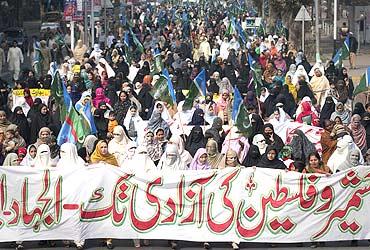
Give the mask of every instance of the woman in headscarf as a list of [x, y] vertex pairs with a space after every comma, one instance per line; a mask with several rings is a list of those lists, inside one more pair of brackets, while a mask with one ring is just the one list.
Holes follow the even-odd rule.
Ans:
[[110, 105], [110, 99], [107, 98], [104, 93], [104, 89], [102, 88], [97, 88], [95, 92], [95, 98], [93, 98], [93, 101], [92, 101], [95, 108], [98, 108], [99, 103], [101, 102], [105, 102], [105, 103]]
[[278, 159], [278, 151], [274, 146], [270, 145], [266, 148], [266, 150], [265, 152], [262, 156], [261, 160], [258, 162], [257, 167], [265, 168], [278, 169], [286, 169], [285, 163]]
[[137, 95], [137, 98], [141, 105], [142, 109], [140, 113], [140, 115], [144, 120], [148, 120], [150, 117], [148, 116], [150, 108], [153, 106], [153, 98], [151, 94], [150, 93], [150, 86], [152, 85], [142, 84], [141, 82], [137, 82], [135, 85], [136, 88], [135, 91]]
[[36, 98], [34, 101], [34, 102], [27, 114], [27, 120], [28, 118], [31, 122], [37, 114], [38, 114], [41, 103], [42, 105], [42, 100], [40, 98]]
[[187, 168], [185, 163], [180, 156], [180, 154], [176, 145], [172, 144], [168, 144], [165, 151], [160, 160], [157, 166], [157, 169], [160, 170], [169, 171], [186, 170]]
[[65, 143], [61, 145], [60, 150], [60, 158], [57, 164], [57, 167], [62, 168], [76, 168], [82, 166], [84, 166], [85, 163], [83, 159], [82, 159], [78, 156], [77, 149], [75, 145], [71, 143]]
[[286, 78], [289, 77], [290, 77], [291, 81], [292, 80], [294, 76], [297, 69], [296, 65], [295, 64], [292, 64], [289, 66], [289, 70], [286, 74]]
[[220, 153], [219, 154], [217, 142], [213, 139], [209, 139], [207, 143], [206, 144], [206, 150], [208, 157], [208, 161], [211, 166], [212, 169], [215, 169], [222, 168], [222, 164], [224, 157], [224, 155]]
[[343, 102], [341, 103], [346, 104], [349, 98], [349, 92], [348, 87], [343, 80], [338, 80], [335, 86], [338, 94], [338, 102]]
[[0, 129], [4, 131], [5, 131], [10, 124], [11, 124], [8, 120], [6, 114], [6, 112], [2, 110], [0, 110]]
[[27, 149], [27, 153], [26, 155], [21, 162], [20, 165], [25, 166], [30, 166], [32, 165], [34, 160], [36, 156], [37, 149], [35, 145], [31, 144], [32, 145], [29, 145]]
[[38, 146], [37, 150], [36, 155], [32, 163], [31, 162], [31, 167], [40, 168], [45, 168], [56, 167], [53, 164], [51, 157], [50, 149], [48, 145], [44, 144], [42, 144]]
[[366, 111], [363, 104], [361, 102], [357, 102], [354, 106], [352, 113], [352, 116], [356, 114], [360, 115], [360, 117], [364, 117], [363, 116]]
[[354, 149], [350, 151], [349, 152], [345, 161], [338, 166], [337, 172], [344, 171], [350, 168], [353, 168], [358, 166], [359, 164], [360, 166], [360, 156], [361, 154], [359, 150], [358, 149]]
[[81, 98], [77, 101], [75, 105], [76, 111], [82, 114], [84, 113], [84, 109], [88, 103], [91, 99], [91, 95], [90, 91], [84, 91], [81, 96]]
[[203, 133], [203, 129], [199, 126], [194, 126], [191, 131], [186, 141], [185, 149], [190, 153], [190, 155], [194, 157], [195, 154], [199, 148], [204, 148], [206, 144], [206, 142]]
[[333, 129], [334, 125], [335, 124], [331, 121], [326, 119], [323, 124], [324, 130], [322, 134], [321, 135], [320, 141], [322, 148], [322, 161], [326, 166], [329, 159], [336, 149], [337, 141], [336, 139], [331, 136], [331, 133]]
[[281, 102], [283, 110], [291, 117], [293, 116], [295, 112], [297, 107], [296, 102], [292, 94], [290, 93], [289, 88], [287, 85], [283, 85], [279, 94], [277, 95], [276, 100], [276, 105]]
[[331, 115], [335, 110], [335, 104], [333, 99], [331, 96], [327, 96], [329, 97], [326, 97], [325, 103], [320, 112], [320, 126], [323, 127], [324, 127], [324, 121], [330, 119]]
[[117, 161], [120, 165], [123, 161], [127, 153], [127, 146], [131, 140], [126, 133], [125, 129], [121, 126], [119, 125], [114, 128], [113, 133], [113, 139], [109, 142], [108, 147], [108, 149], [109, 153], [114, 155], [117, 160]]
[[330, 120], [334, 121], [336, 117], [339, 117], [343, 123], [344, 125], [348, 125], [350, 122], [351, 116], [350, 111], [346, 110], [343, 104], [344, 103], [338, 102], [335, 107], [335, 112], [332, 113], [330, 119]]
[[165, 121], [166, 111], [169, 112], [166, 110], [164, 110], [165, 108], [163, 104], [159, 102], [157, 102], [154, 109], [150, 119], [149, 120], [148, 125], [148, 129], [152, 131], [156, 131], [159, 128], [163, 129], [165, 133], [165, 138], [168, 138], [170, 134], [170, 129], [169, 124]]
[[353, 139], [355, 144], [358, 146], [362, 153], [363, 154], [365, 154], [367, 149], [366, 136], [366, 131], [364, 127], [361, 123], [361, 116], [357, 114], [356, 114], [352, 116], [351, 121], [349, 125], [350, 131], [351, 129]]
[[266, 140], [262, 134], [257, 134], [253, 137], [253, 141], [248, 151], [248, 153], [244, 160], [242, 164], [243, 166], [248, 167], [257, 166], [257, 165], [261, 159], [262, 156], [265, 152], [267, 148]]
[[86, 151], [88, 155], [91, 155], [94, 150], [95, 144], [98, 139], [95, 135], [87, 135], [82, 146], [87, 149], [86, 150]]
[[315, 145], [310, 141], [309, 140], [301, 130], [297, 129], [294, 132], [292, 141], [290, 142], [290, 146], [294, 149], [292, 153], [292, 156], [294, 160], [298, 161], [302, 161], [304, 162], [307, 158], [309, 154], [316, 151]]
[[39, 112], [36, 114], [35, 115], [31, 121], [30, 137], [30, 141], [31, 143], [35, 143], [39, 133], [40, 129], [44, 127], [49, 127], [50, 123], [50, 115], [48, 109], [48, 108], [45, 104], [41, 104], [39, 108]]
[[163, 148], [161, 143], [154, 138], [154, 134], [152, 131], [148, 131], [145, 135], [144, 141], [143, 145], [146, 147], [149, 158], [157, 165], [160, 159], [163, 154]]
[[287, 67], [286, 63], [281, 54], [282, 53], [278, 53], [277, 55], [277, 59], [275, 59], [274, 63], [277, 69], [279, 70], [279, 68], [282, 72], [286, 72], [287, 68]]
[[348, 88], [348, 92], [350, 100], [351, 99], [353, 99], [353, 96], [354, 86], [352, 78], [348, 75], [348, 71], [347, 68], [343, 67], [340, 71], [339, 73], [338, 80], [343, 80], [345, 84]]
[[[350, 151], [354, 149], [358, 149], [361, 152], [357, 146], [353, 141], [352, 137], [348, 135], [346, 135], [339, 139], [338, 138], [337, 147], [336, 149], [329, 159], [327, 164], [330, 169], [332, 173], [336, 173], [339, 166], [339, 165], [345, 161]], [[360, 156], [360, 161], [362, 164], [363, 160], [362, 154]]]
[[292, 77], [289, 75], [288, 74], [285, 78], [285, 84], [288, 88], [289, 91], [292, 95], [295, 101], [297, 101], [297, 92], [296, 85], [292, 83]]
[[2, 166], [19, 166], [18, 159], [18, 155], [15, 153], [8, 153], [5, 158], [4, 162], [3, 162]]
[[29, 124], [25, 115], [24, 115], [22, 107], [18, 106], [14, 109], [11, 119], [11, 122], [16, 125], [17, 125], [19, 133], [23, 138], [28, 145], [30, 140], [29, 141], [30, 129]]
[[34, 102], [29, 89], [27, 88], [25, 88], [24, 91], [24, 96], [25, 102], [28, 106], [27, 109], [28, 107], [27, 112], [29, 109], [29, 108], [33, 106]]
[[366, 133], [366, 146], [367, 144], [369, 148], [370, 146], [370, 114], [369, 112], [365, 112], [363, 116], [362, 123], [363, 127], [364, 126]]
[[94, 122], [97, 130], [98, 136], [98, 138], [104, 139], [107, 137], [108, 125], [108, 120], [109, 119], [105, 118], [105, 113], [107, 110], [107, 104], [103, 101], [101, 102], [100, 102], [97, 109], [95, 109], [94, 114]]
[[298, 82], [299, 86], [298, 87], [297, 98], [298, 100], [302, 100], [306, 97], [309, 97], [313, 104], [316, 104], [316, 100], [317, 101], [313, 93], [308, 84], [304, 79], [300, 79]]
[[100, 58], [99, 61], [98, 66], [97, 64], [98, 73], [102, 79], [103, 77], [103, 72], [106, 72], [107, 74], [107, 78], [115, 77], [115, 73], [111, 66], [109, 64], [104, 58]]
[[73, 51], [73, 56], [75, 59], [81, 63], [83, 63], [84, 57], [85, 54], [87, 50], [87, 46], [83, 44], [83, 42], [80, 38], [77, 42], [76, 46]]
[[292, 79], [292, 83], [296, 85], [297, 86], [300, 79], [300, 78], [306, 81], [307, 82], [309, 82], [309, 78], [306, 71], [302, 65], [299, 65], [297, 68], [297, 69]]
[[324, 74], [323, 70], [322, 72], [319, 66], [314, 69], [314, 75], [311, 80], [310, 83], [311, 88], [314, 94], [318, 104], [321, 106], [325, 105], [324, 104], [325, 99], [324, 99], [327, 92], [330, 88], [330, 85], [328, 80]]
[[104, 140], [100, 140], [97, 144], [94, 151], [91, 156], [90, 158], [92, 164], [97, 163], [103, 162], [111, 165], [119, 167], [119, 165], [116, 158], [113, 154], [109, 153], [108, 149], [108, 145], [106, 141]]
[[274, 65], [272, 64], [274, 63], [268, 63], [266, 67], [266, 69], [263, 74], [263, 77], [264, 81], [268, 86], [272, 84], [273, 80], [273, 79], [276, 75], [277, 74], [277, 70], [276, 70]]
[[269, 145], [274, 146], [277, 151], [279, 152], [282, 148], [284, 146], [284, 142], [282, 140], [274, 131], [273, 125], [269, 123], [265, 123], [263, 127], [263, 134], [266, 140], [266, 143]]
[[195, 154], [193, 159], [190, 165], [189, 170], [207, 170], [212, 168], [208, 162], [208, 156], [205, 148], [199, 148]]
[[307, 161], [307, 165], [305, 169], [305, 172], [308, 173], [312, 173], [323, 174], [327, 175], [332, 173], [332, 171], [322, 162], [319, 154], [317, 153], [319, 152], [313, 152], [308, 156]]
[[[235, 168], [240, 168], [241, 166], [239, 162], [237, 152], [231, 149], [228, 149], [225, 155], [225, 164], [220, 166], [222, 168], [220, 169], [232, 167]], [[234, 242], [237, 244], [238, 244], [238, 242]]]
[[37, 139], [35, 143], [33, 144], [37, 147], [42, 144], [46, 144], [49, 145], [51, 141], [51, 139], [52, 131], [47, 127], [43, 127], [39, 130]]
[[214, 119], [218, 117], [215, 110], [216, 109], [216, 105], [211, 103], [210, 103], [206, 105], [204, 118], [207, 123], [209, 124], [213, 124]]
[[128, 137], [129, 137], [134, 141], [140, 144], [142, 143], [143, 137], [144, 128], [142, 119], [139, 115], [136, 106], [131, 106], [129, 110], [126, 115], [124, 122], [124, 125], [127, 129], [128, 133]]
[[232, 84], [231, 84], [229, 79], [226, 77], [225, 77], [218, 83], [219, 89], [219, 93], [222, 94], [227, 92], [228, 93], [232, 92], [233, 90]]
[[[108, 145], [106, 141], [104, 140], [100, 140], [97, 144], [95, 149], [90, 158], [91, 160], [91, 164], [102, 163], [106, 163], [114, 166], [119, 167], [119, 166], [116, 159], [114, 155], [113, 155], [108, 152]], [[112, 239], [106, 239], [105, 242], [108, 249], [113, 249]]]
[[208, 122], [207, 124], [204, 118], [204, 113], [203, 109], [199, 108], [198, 108], [194, 111], [191, 122], [187, 125], [194, 125], [192, 126], [198, 125], [200, 126], [209, 125]]
[[179, 154], [184, 164], [187, 166], [191, 163], [192, 159], [192, 157], [188, 151], [186, 150], [185, 149], [185, 145], [183, 140], [181, 136], [177, 135], [172, 135], [172, 136], [169, 141], [169, 144], [174, 144], [177, 146]]
[[114, 111], [116, 115], [116, 120], [117, 120], [119, 125], [124, 125], [124, 120], [129, 109], [131, 105], [131, 101], [130, 101], [126, 92], [125, 91], [121, 91], [119, 94], [119, 98], [118, 102], [114, 104]]
[[218, 116], [222, 119], [222, 124], [225, 125], [229, 124], [229, 122], [231, 119], [231, 115], [232, 105], [230, 97], [230, 93], [228, 90], [224, 90], [222, 91], [222, 95], [221, 97], [217, 103]]
[[211, 127], [205, 131], [205, 139], [207, 140], [210, 138], [214, 139], [217, 143], [218, 144], [218, 148], [222, 148], [223, 141], [225, 140], [226, 134], [222, 126], [222, 120], [220, 117], [216, 117], [218, 118], [215, 118]]
[[225, 139], [223, 143], [221, 153], [226, 154], [227, 151], [231, 149], [237, 152], [239, 162], [243, 162], [248, 152], [249, 148], [249, 144], [248, 139], [239, 132], [237, 127], [233, 126], [230, 130]]
[[319, 126], [320, 122], [319, 118], [316, 114], [316, 113], [312, 111], [311, 103], [309, 102], [302, 102], [302, 107], [303, 109], [301, 113], [299, 113], [296, 119], [296, 121], [300, 123], [304, 123], [308, 125], [317, 126]]
[[54, 166], [56, 166], [57, 163], [59, 159], [60, 150], [60, 146], [57, 144], [57, 140], [56, 136], [52, 135], [50, 137], [49, 149], [50, 147], [50, 157]]

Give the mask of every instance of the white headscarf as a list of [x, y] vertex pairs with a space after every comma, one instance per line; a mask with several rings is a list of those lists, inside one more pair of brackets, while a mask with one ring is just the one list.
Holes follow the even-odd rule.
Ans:
[[139, 145], [143, 141], [145, 125], [144, 126], [143, 121], [142, 119], [138, 113], [138, 110], [136, 110], [136, 112], [135, 116], [132, 116], [131, 111], [129, 108], [124, 120], [124, 125], [128, 131], [130, 123], [131, 119], [131, 117], [134, 123], [135, 129], [137, 133], [137, 137], [135, 138], [130, 138], [136, 141]]
[[122, 126], [119, 125], [114, 128], [113, 133], [113, 138], [108, 144], [108, 152], [116, 157], [117, 161], [119, 164], [123, 162], [127, 150], [127, 146], [131, 140], [129, 138], [126, 134]]
[[309, 82], [309, 78], [306, 71], [302, 65], [299, 65], [292, 79], [292, 83], [296, 85], [298, 84], [299, 78], [300, 76], [304, 76], [307, 83]]
[[266, 150], [268, 145], [267, 145], [265, 137], [261, 134], [257, 134], [253, 137], [253, 141], [252, 144], [258, 147], [260, 154], [262, 155], [264, 154]]
[[162, 156], [157, 166], [158, 171], [159, 170], [170, 171], [185, 170], [187, 169], [186, 165], [182, 160], [179, 153], [177, 146], [173, 144], [167, 144], [165, 152]]
[[123, 166], [125, 171], [129, 173], [142, 172], [148, 172], [152, 170], [156, 170], [156, 167], [154, 163], [150, 158], [147, 153], [147, 148], [143, 145], [137, 147], [134, 151], [135, 154], [130, 158], [132, 159], [127, 159], [122, 166]]
[[[115, 77], [115, 73], [114, 71], [109, 64], [104, 58], [100, 58], [98, 62], [100, 62], [97, 65], [98, 72], [101, 78], [102, 76], [102, 72], [105, 71], [106, 71], [108, 78]], [[105, 65], [105, 69], [99, 64], [100, 63], [101, 63]]]
[[99, 44], [94, 44], [94, 48], [90, 55], [90, 58], [94, 58], [93, 57], [95, 58], [95, 62], [99, 62], [99, 58], [100, 59], [102, 55], [101, 55], [103, 51], [100, 48]]
[[31, 166], [37, 168], [47, 168], [54, 167], [52, 163], [51, 157], [50, 150], [49, 146], [45, 144], [42, 144], [38, 146], [36, 156]]
[[61, 145], [60, 150], [60, 159], [57, 164], [57, 167], [68, 168], [76, 168], [84, 165], [85, 164], [83, 160], [83, 159], [78, 156], [77, 149], [75, 145], [71, 143], [65, 143]]
[[177, 135], [172, 135], [172, 136], [169, 141], [170, 144], [172, 144], [176, 145], [179, 153], [182, 160], [185, 164], [185, 165], [189, 165], [192, 161], [192, 157], [188, 151], [186, 150], [185, 149], [185, 144], [181, 136]]
[[15, 153], [8, 153], [3, 163], [3, 166], [16, 166], [20, 165], [18, 163], [18, 155]]
[[357, 149], [360, 153], [360, 161], [361, 165], [364, 161], [361, 151], [358, 147], [353, 141], [352, 137], [348, 135], [346, 135], [339, 139], [338, 138], [337, 147], [337, 148], [331, 156], [328, 161], [327, 166], [331, 169], [332, 173], [336, 173], [338, 169], [341, 164], [346, 161], [347, 158], [350, 151]]
[[20, 165], [25, 166], [31, 166], [33, 164], [34, 158], [31, 157], [30, 152], [31, 148], [34, 147], [35, 147], [37, 151], [37, 149], [35, 145], [31, 144], [33, 145], [29, 145], [27, 149], [27, 153], [26, 156], [25, 156], [20, 164]]
[[91, 155], [94, 150], [95, 142], [99, 139], [94, 135], [88, 135], [85, 139], [84, 144], [83, 142], [83, 147], [85, 147], [88, 154]]

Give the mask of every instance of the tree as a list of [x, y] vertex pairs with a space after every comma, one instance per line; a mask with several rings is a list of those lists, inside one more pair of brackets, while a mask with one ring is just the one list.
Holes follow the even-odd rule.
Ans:
[[[301, 24], [294, 21], [295, 17], [299, 10], [302, 5], [309, 5], [310, 2], [306, 0], [269, 0], [269, 15], [266, 19], [267, 23], [267, 27], [273, 27], [278, 19], [282, 20], [283, 24], [289, 29], [289, 40], [294, 42], [297, 46], [300, 40], [301, 34]], [[262, 8], [263, 0], [254, 0], [254, 3], [260, 11], [261, 14]]]

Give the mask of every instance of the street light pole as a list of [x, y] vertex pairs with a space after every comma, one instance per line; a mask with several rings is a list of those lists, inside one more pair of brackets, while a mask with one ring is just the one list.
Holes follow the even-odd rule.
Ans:
[[87, 0], [85, 0], [83, 1], [84, 7], [84, 45], [85, 43], [88, 47], [88, 19], [87, 15], [88, 17], [87, 4]]
[[94, 14], [94, 0], [92, 0], [91, 3], [91, 21], [90, 19], [91, 23], [91, 49], [95, 48], [94, 47], [95, 39], [94, 29], [95, 27]]
[[321, 62], [320, 55], [320, 44], [319, 27], [319, 5], [318, 0], [315, 0], [315, 11], [316, 15], [315, 22], [315, 33], [316, 51], [316, 62]]
[[333, 27], [333, 31], [334, 47], [334, 55], [336, 52], [336, 48], [337, 32], [337, 11], [338, 7], [337, 0], [334, 0], [334, 14]]

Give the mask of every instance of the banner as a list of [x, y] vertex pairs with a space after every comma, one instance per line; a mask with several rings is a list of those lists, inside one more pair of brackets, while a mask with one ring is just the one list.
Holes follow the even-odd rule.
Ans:
[[163, 239], [217, 242], [245, 241], [262, 242], [295, 242], [357, 240], [370, 238], [370, 221], [368, 217], [370, 210], [370, 167], [361, 167], [329, 176], [303, 174], [270, 169], [250, 168], [230, 168], [219, 171], [192, 171], [166, 172], [155, 171], [147, 172], [140, 171], [140, 166], [135, 166], [136, 172], [124, 172], [125, 168], [119, 168], [104, 164], [98, 164], [87, 167], [67, 166], [60, 169], [38, 169], [27, 167], [0, 167], [0, 241], [68, 239], [74, 240], [94, 238], [145, 239]]
[[[24, 89], [13, 89], [12, 92], [13, 110], [14, 112], [14, 108], [18, 106], [22, 107], [23, 113], [27, 116], [29, 109], [30, 111], [30, 107], [26, 102], [26, 101], [24, 97]], [[30, 93], [33, 100], [37, 99], [35, 98], [39, 98], [43, 101], [41, 102], [47, 105], [50, 94], [50, 89], [30, 89]]]

